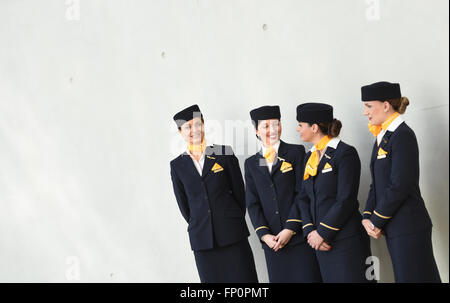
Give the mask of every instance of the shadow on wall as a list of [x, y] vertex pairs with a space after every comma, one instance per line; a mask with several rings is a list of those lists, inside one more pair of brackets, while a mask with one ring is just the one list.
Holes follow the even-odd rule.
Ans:
[[[439, 106], [427, 107], [415, 111], [410, 120], [413, 128], [415, 131], [419, 145], [420, 165], [420, 186], [422, 195], [433, 224], [432, 236], [433, 250], [442, 281], [448, 282], [449, 252], [449, 239], [448, 235], [449, 227], [449, 181], [448, 164], [449, 152], [448, 140], [445, 146], [441, 146], [430, 152], [430, 147], [443, 144], [442, 141], [435, 142], [437, 138], [449, 138], [448, 111], [448, 101], [444, 101]], [[433, 100], [438, 100], [437, 96], [428, 96]], [[426, 123], [429, 121], [433, 121], [433, 123]]]

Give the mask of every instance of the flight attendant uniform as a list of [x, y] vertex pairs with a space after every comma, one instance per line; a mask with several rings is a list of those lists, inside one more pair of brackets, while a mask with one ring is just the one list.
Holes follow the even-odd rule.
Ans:
[[[265, 256], [270, 283], [298, 283], [321, 282], [320, 271], [312, 249], [301, 235], [301, 217], [298, 209], [294, 203], [295, 199], [301, 188], [303, 172], [303, 162], [305, 151], [302, 145], [288, 144], [280, 140], [273, 147], [275, 153], [273, 162], [266, 161], [267, 149], [264, 145], [260, 152], [248, 158], [245, 163], [246, 199], [249, 215], [257, 235], [260, 239], [267, 234], [276, 235], [285, 228], [291, 230], [295, 233], [287, 244], [276, 252], [261, 241]], [[280, 111], [278, 106], [266, 106], [251, 111], [251, 117], [256, 126], [259, 120], [280, 119]]]
[[[258, 283], [254, 259], [248, 240], [249, 233], [245, 219], [245, 188], [238, 161], [230, 146], [213, 145], [206, 147], [201, 158], [198, 162], [191, 158], [188, 150], [170, 162], [173, 187], [176, 199], [181, 213], [188, 224], [188, 230], [191, 247], [194, 252], [195, 259], [201, 283]], [[192, 106], [175, 115], [174, 119], [178, 126], [192, 119], [194, 113], [200, 113], [198, 106]]]
[[[380, 127], [375, 127], [369, 124], [370, 129], [376, 137], [372, 152], [370, 164], [372, 182], [363, 217], [370, 220], [372, 224], [383, 231], [391, 258], [396, 282], [410, 282], [421, 283], [426, 282], [441, 283], [440, 277], [434, 257], [431, 238], [432, 224], [419, 188], [419, 153], [417, 140], [415, 134], [399, 114], [395, 113]], [[362, 101], [387, 100], [401, 97], [400, 85], [386, 82], [381, 82], [362, 87]]]
[[[324, 282], [340, 283], [344, 282], [353, 283], [375, 282], [366, 280], [366, 259], [371, 255], [369, 238], [361, 224], [361, 215], [359, 211], [359, 204], [357, 199], [360, 177], [361, 163], [356, 149], [337, 138], [325, 137], [307, 153], [305, 159], [305, 170], [302, 190], [298, 200], [301, 211], [304, 237], [308, 236], [310, 232], [317, 230], [318, 234], [332, 247], [329, 251], [315, 250], [316, 257], [320, 267], [322, 278]], [[308, 103], [297, 106], [297, 120], [301, 122], [316, 123], [333, 121], [333, 108], [329, 105], [317, 103]], [[323, 150], [322, 157], [318, 158], [317, 149]], [[312, 161], [317, 156], [316, 163]]]

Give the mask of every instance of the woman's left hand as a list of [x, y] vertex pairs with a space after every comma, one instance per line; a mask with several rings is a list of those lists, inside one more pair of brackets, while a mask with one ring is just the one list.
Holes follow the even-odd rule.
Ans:
[[374, 226], [373, 232], [369, 234], [372, 238], [377, 239], [379, 239], [383, 234], [382, 230]]
[[289, 229], [283, 229], [275, 238], [275, 239], [277, 242], [273, 249], [276, 253], [279, 249], [282, 249], [290, 240], [293, 235], [293, 231]]

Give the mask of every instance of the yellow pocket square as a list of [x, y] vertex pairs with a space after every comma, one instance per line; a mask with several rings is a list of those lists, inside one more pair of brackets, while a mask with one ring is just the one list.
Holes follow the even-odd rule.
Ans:
[[332, 166], [327, 162], [324, 167], [322, 171], [322, 173], [325, 173], [333, 170]]
[[282, 174], [283, 173], [293, 170], [292, 165], [291, 163], [284, 161], [281, 166], [280, 169], [281, 172], [282, 170]]
[[386, 156], [388, 153], [380, 147], [378, 151], [378, 154], [377, 159], [381, 159], [386, 158]]
[[217, 163], [215, 163], [211, 170], [215, 173], [219, 172], [224, 170], [222, 166], [221, 166]]

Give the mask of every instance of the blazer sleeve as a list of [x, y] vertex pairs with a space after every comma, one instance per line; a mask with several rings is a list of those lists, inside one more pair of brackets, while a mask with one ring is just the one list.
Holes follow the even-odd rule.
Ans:
[[295, 178], [296, 180], [295, 185], [295, 189], [294, 202], [292, 204], [288, 218], [286, 221], [285, 228], [289, 229], [297, 233], [302, 231], [302, 220], [301, 213], [299, 205], [295, 202], [295, 198], [300, 194], [302, 187], [303, 181], [304, 167], [305, 149], [302, 144], [299, 149], [298, 155], [296, 159], [295, 168]]
[[246, 210], [245, 203], [245, 186], [240, 168], [239, 162], [237, 158], [234, 154], [232, 149], [230, 146], [226, 146], [226, 156], [229, 170], [224, 170], [227, 172], [229, 180], [231, 187], [232, 193], [239, 205], [239, 206], [244, 213], [244, 215]]
[[363, 219], [370, 219], [373, 213], [375, 203], [376, 199], [375, 195], [375, 191], [373, 183], [370, 186], [370, 188], [367, 201], [366, 204], [363, 214]]
[[414, 134], [405, 132], [398, 135], [395, 139], [393, 137], [391, 152], [391, 171], [389, 183], [382, 197], [378, 197], [377, 205], [371, 217], [371, 222], [377, 227], [381, 229], [390, 220], [397, 210], [407, 198], [409, 194], [409, 190], [415, 182], [417, 182], [419, 166], [418, 159], [418, 147], [416, 138]]
[[357, 151], [352, 147], [345, 151], [342, 157], [337, 164], [337, 177], [338, 181], [337, 186], [337, 192], [336, 201], [323, 218], [319, 224], [317, 231], [319, 234], [325, 241], [330, 242], [344, 225], [358, 207], [357, 197], [359, 186], [361, 167], [361, 163]]
[[188, 203], [188, 200], [185, 192], [184, 187], [180, 179], [179, 179], [173, 166], [173, 165], [172, 161], [170, 165], [171, 167], [171, 176], [173, 187], [174, 193], [181, 213], [186, 221], [187, 222], [189, 222], [190, 216], [190, 211]]
[[[317, 229], [313, 223], [312, 217], [310, 209], [310, 199], [307, 193], [305, 183], [303, 179], [303, 173], [301, 175], [301, 185], [297, 184], [298, 188], [298, 192], [296, 195], [294, 203], [299, 210], [301, 215], [302, 225], [303, 234], [306, 239], [309, 233]], [[304, 173], [304, 168], [308, 159], [308, 154], [306, 154], [303, 161], [302, 166], [302, 171]]]
[[249, 166], [249, 159], [245, 163], [245, 169], [246, 203], [248, 211], [249, 216], [254, 227], [257, 235], [261, 239], [265, 235], [271, 233], [269, 225], [264, 214], [254, 180], [251, 174]]
[[[375, 187], [374, 183], [373, 167], [371, 163], [370, 167], [370, 171], [372, 180], [372, 182], [370, 185], [369, 192], [364, 211], [363, 212], [363, 220], [366, 219], [370, 219], [373, 213], [373, 211], [375, 207], [376, 202]], [[376, 153], [376, 149], [373, 149], [371, 159], [375, 156], [373, 153]], [[377, 144], [375, 140], [375, 145]]]

